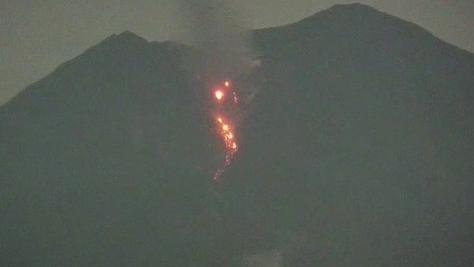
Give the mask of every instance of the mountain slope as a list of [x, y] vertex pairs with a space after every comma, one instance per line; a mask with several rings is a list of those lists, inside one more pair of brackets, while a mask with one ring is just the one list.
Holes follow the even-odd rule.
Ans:
[[237, 211], [249, 206], [248, 216], [255, 224], [273, 231], [278, 245], [287, 255], [287, 266], [470, 266], [472, 261], [474, 214], [471, 208], [472, 204], [474, 148], [473, 91], [474, 55], [445, 43], [418, 27], [361, 4], [336, 6], [292, 25], [256, 31], [255, 37], [262, 55], [262, 70], [267, 81], [253, 102], [252, 114], [242, 129], [242, 153], [226, 177], [229, 198], [239, 198], [234, 207]]
[[234, 257], [271, 249], [271, 257], [281, 252], [285, 266], [471, 266], [474, 230], [472, 165], [474, 161], [473, 122], [474, 55], [447, 44], [417, 26], [359, 4], [336, 6], [294, 24], [254, 32], [255, 45], [260, 52], [262, 63], [255, 82], [250, 76], [246, 82], [261, 88], [246, 111], [246, 119], [239, 127], [240, 153], [223, 177], [221, 184], [215, 188], [209, 181], [222, 156], [208, 121], [206, 99], [201, 94], [205, 87], [183, 68], [190, 48], [176, 44], [149, 42], [129, 32], [112, 36], [59, 68], [52, 74], [31, 86], [0, 109], [0, 241], [0, 266], [228, 266]]
[[189, 74], [181, 68], [182, 47], [169, 43], [150, 43], [130, 32], [112, 36], [75, 59], [61, 66], [52, 74], [28, 88], [2, 108], [0, 122], [2, 143], [0, 152], [1, 192], [0, 210], [2, 215], [1, 240], [8, 240], [8, 244], [2, 244], [1, 266], [33, 265], [44, 266], [133, 266], [151, 263], [183, 266], [192, 262], [206, 266], [216, 259], [206, 256], [212, 249], [207, 235], [212, 217], [208, 214], [209, 178], [220, 160], [218, 152], [211, 146], [213, 142], [203, 104], [196, 88], [191, 86]]

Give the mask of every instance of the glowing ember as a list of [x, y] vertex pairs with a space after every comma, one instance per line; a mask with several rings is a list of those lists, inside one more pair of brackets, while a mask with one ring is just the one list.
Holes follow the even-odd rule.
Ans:
[[[227, 109], [222, 109], [222, 105], [226, 105], [229, 103], [226, 101], [222, 101], [227, 96], [225, 96], [227, 88], [231, 88], [231, 82], [227, 80], [223, 84], [225, 88], [219, 88], [214, 90], [213, 94], [215, 98], [218, 102], [216, 106], [214, 111], [217, 116], [215, 118], [216, 123], [217, 131], [224, 145], [225, 149], [225, 159], [224, 163], [216, 172], [213, 178], [216, 182], [224, 172], [225, 168], [230, 165], [234, 157], [238, 150], [238, 146], [234, 129], [234, 124], [232, 120], [223, 113]], [[232, 93], [233, 102], [236, 104], [238, 103], [238, 97], [235, 91], [230, 91], [227, 93]]]
[[224, 96], [224, 92], [221, 90], [216, 90], [214, 93], [215, 98], [220, 101], [221, 100], [222, 100]]

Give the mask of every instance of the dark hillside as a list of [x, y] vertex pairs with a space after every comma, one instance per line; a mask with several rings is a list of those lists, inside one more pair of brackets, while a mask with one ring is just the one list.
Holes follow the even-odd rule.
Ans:
[[[202, 95], [204, 88], [182, 65], [191, 48], [168, 42], [149, 42], [129, 32], [113, 35], [28, 88], [0, 109], [0, 266], [228, 266], [241, 256], [270, 250], [272, 255], [283, 254], [285, 266], [431, 266], [473, 266], [474, 236], [473, 190], [474, 154], [474, 55], [441, 41], [420, 27], [362, 5], [337, 5], [291, 25], [254, 31], [254, 40], [263, 62], [257, 72], [259, 92], [253, 99], [238, 130], [240, 152], [217, 186], [212, 185], [210, 179], [223, 157], [207, 117], [207, 103]], [[251, 74], [245, 83], [253, 83]]]
[[445, 43], [419, 27], [363, 5], [339, 5], [291, 25], [256, 31], [255, 38], [262, 54], [263, 68], [267, 82], [253, 103], [252, 114], [242, 129], [242, 152], [226, 178], [229, 198], [237, 199], [234, 209], [248, 208], [245, 218], [261, 228], [274, 233], [280, 247], [287, 253], [287, 266], [471, 266], [473, 259], [469, 252], [474, 248], [473, 180], [474, 162], [473, 120], [474, 104], [474, 55]]

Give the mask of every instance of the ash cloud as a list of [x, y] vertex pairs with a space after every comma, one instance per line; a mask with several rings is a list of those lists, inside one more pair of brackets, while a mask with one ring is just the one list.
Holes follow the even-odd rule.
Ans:
[[246, 26], [243, 18], [237, 7], [232, 5], [229, 1], [217, 0], [179, 0], [179, 7], [181, 28], [176, 37], [177, 41], [183, 42], [197, 48], [202, 56], [200, 60], [200, 73], [206, 75], [210, 79], [222, 79], [228, 77], [236, 76], [248, 70], [252, 65], [252, 58], [254, 54], [250, 48], [250, 32]]

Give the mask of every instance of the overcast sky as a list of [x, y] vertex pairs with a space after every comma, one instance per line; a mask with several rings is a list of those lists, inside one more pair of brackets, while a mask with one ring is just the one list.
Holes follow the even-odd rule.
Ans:
[[[125, 30], [130, 30], [148, 39], [161, 41], [173, 38], [176, 32], [177, 17], [182, 14], [176, 4], [176, 0], [20, 0], [0, 0], [0, 105], [28, 85], [49, 73], [58, 65], [82, 52], [113, 33], [119, 33]], [[361, 0], [357, 2], [368, 4], [378, 9], [416, 23], [429, 30], [439, 37], [464, 49], [474, 51], [474, 0]], [[248, 28], [260, 28], [284, 24], [296, 21], [338, 3], [349, 3], [355, 1], [333, 0], [234, 0]]]

